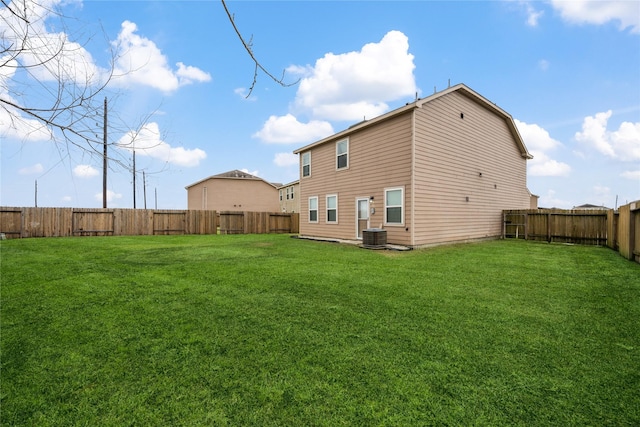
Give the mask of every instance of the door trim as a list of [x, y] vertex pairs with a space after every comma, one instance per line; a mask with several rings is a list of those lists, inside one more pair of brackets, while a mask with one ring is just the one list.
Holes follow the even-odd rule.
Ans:
[[356, 197], [355, 221], [355, 229], [356, 233], [355, 235], [357, 240], [362, 240], [362, 235], [359, 236], [359, 225], [360, 227], [359, 220], [360, 222], [359, 214], [360, 212], [359, 205], [361, 201], [366, 201], [367, 205], [367, 225], [363, 230], [370, 227], [370, 197]]

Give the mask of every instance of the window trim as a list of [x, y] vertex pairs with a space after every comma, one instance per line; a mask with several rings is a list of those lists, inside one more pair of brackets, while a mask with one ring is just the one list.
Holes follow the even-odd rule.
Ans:
[[[384, 189], [384, 224], [390, 226], [404, 226], [405, 220], [405, 202], [404, 197], [405, 189], [403, 185], [399, 187], [390, 187]], [[388, 222], [388, 208], [395, 208], [400, 206], [401, 212], [401, 222], [391, 222], [393, 223]], [[401, 205], [387, 205], [387, 194], [392, 191], [400, 191], [401, 197]]]
[[[318, 203], [319, 204], [318, 200], [318, 196], [310, 196], [308, 200], [308, 222], [311, 223], [318, 223], [319, 217], [318, 219], [319, 209]], [[313, 209], [316, 213], [316, 218], [315, 220], [311, 220], [311, 211], [312, 213], [311, 204], [311, 200], [315, 198], [315, 209]]]
[[[336, 141], [336, 170], [342, 170], [349, 169], [349, 138], [345, 138], [338, 141]], [[346, 152], [342, 154], [338, 154], [338, 148], [340, 144], [341, 143], [346, 143]], [[339, 160], [340, 156], [346, 156], [346, 165], [342, 167], [339, 167]]]
[[[306, 178], [311, 176], [311, 151], [307, 151], [302, 153], [301, 154], [301, 176], [302, 178]], [[304, 169], [305, 165], [308, 166], [308, 173], [306, 176], [304, 173]], [[308, 154], [308, 163], [306, 164], [304, 163], [304, 159], [306, 154]]]
[[[326, 217], [325, 222], [328, 224], [338, 224], [338, 194], [328, 194], [325, 198]], [[335, 221], [330, 221], [329, 218], [329, 199], [331, 198], [335, 198], [335, 208], [330, 210], [335, 210]]]

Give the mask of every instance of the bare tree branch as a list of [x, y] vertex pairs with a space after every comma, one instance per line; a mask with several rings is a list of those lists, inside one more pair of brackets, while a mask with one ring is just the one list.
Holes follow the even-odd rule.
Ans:
[[238, 37], [255, 65], [254, 72], [253, 81], [245, 98], [249, 97], [254, 89], [257, 82], [257, 77], [259, 70], [265, 74], [275, 82], [284, 87], [288, 87], [296, 85], [301, 80], [299, 79], [291, 83], [285, 83], [284, 81], [286, 70], [283, 70], [282, 77], [278, 78], [268, 71], [255, 56], [253, 50], [253, 35], [248, 42], [244, 39], [235, 22], [234, 15], [230, 13], [225, 0], [220, 0], [223, 6], [230, 22]]

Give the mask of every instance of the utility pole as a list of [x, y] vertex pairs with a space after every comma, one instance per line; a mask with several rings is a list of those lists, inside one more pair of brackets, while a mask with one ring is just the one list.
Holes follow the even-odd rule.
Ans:
[[104, 103], [104, 110], [103, 133], [103, 208], [107, 209], [107, 99], [105, 96]]
[[143, 172], [143, 191], [144, 203], [144, 207], [145, 211], [147, 209], [146, 190], [146, 175], [144, 169]]
[[35, 205], [36, 209], [38, 206], [38, 202], [37, 199], [38, 201], [37, 192], [37, 180], [35, 180]]
[[155, 208], [157, 211], [157, 188], [154, 188], [155, 196]]
[[133, 149], [133, 209], [136, 209], [136, 172], [135, 153], [135, 146]]

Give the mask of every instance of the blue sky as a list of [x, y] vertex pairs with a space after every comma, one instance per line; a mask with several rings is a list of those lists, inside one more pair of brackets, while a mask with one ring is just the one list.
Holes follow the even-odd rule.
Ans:
[[[70, 55], [76, 71], [80, 62], [96, 76], [104, 76], [114, 52], [116, 74], [103, 94], [109, 97], [109, 138], [112, 160], [108, 174], [109, 207], [132, 208], [131, 136], [136, 134], [137, 208], [144, 207], [142, 173], [146, 174], [147, 207], [165, 209], [187, 209], [186, 186], [206, 177], [239, 168], [273, 182], [287, 183], [298, 178], [298, 159], [291, 151], [363, 120], [388, 111], [453, 84], [464, 83], [511, 114], [533, 158], [528, 165], [528, 188], [540, 197], [539, 206], [568, 208], [585, 203], [615, 207], [640, 198], [640, 1], [493, 1], [489, 2], [383, 1], [320, 2], [306, 1], [230, 1], [227, 6], [264, 67], [287, 82], [300, 82], [283, 88], [261, 73], [250, 96], [246, 96], [253, 80], [254, 65], [240, 43], [219, 1], [142, 1], [48, 0], [38, 2], [63, 12], [64, 18], [41, 11], [43, 36], [62, 35], [76, 47]], [[0, 206], [34, 206], [36, 180], [38, 206], [102, 207], [102, 158], [70, 144], [51, 141], [51, 132], [0, 104], [1, 175]], [[6, 64], [0, 68], [0, 97], [30, 104], [45, 97], [48, 84], [35, 68], [28, 74]], [[7, 38], [12, 16], [0, 7], [0, 29]]]

